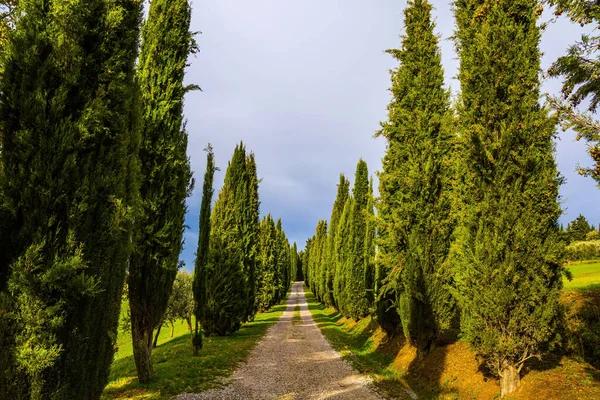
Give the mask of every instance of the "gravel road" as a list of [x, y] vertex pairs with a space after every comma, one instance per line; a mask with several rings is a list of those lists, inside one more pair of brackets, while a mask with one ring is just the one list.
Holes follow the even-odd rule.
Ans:
[[[187, 393], [180, 394], [176, 399], [183, 400], [206, 399], [279, 399], [283, 400], [300, 399], [348, 399], [357, 400], [382, 399], [371, 389], [369, 380], [359, 374], [332, 349], [312, 319], [303, 290], [303, 282], [295, 282], [287, 302], [287, 307], [278, 323], [269, 329], [266, 335], [250, 353], [245, 363], [241, 364], [231, 377], [231, 383], [224, 388], [195, 394]], [[300, 320], [293, 321], [296, 305], [300, 306]]]

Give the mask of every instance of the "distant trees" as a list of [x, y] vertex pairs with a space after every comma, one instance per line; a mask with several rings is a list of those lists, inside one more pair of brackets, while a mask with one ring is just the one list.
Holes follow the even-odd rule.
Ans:
[[409, 1], [405, 12], [405, 33], [400, 50], [387, 50], [399, 62], [399, 66], [392, 74], [392, 100], [388, 107], [388, 119], [377, 134], [387, 139], [387, 148], [380, 177], [380, 227], [385, 233], [380, 236], [381, 268], [386, 271], [381, 301], [387, 304], [390, 300], [384, 293], [398, 294], [391, 298], [401, 319], [405, 337], [416, 345], [418, 357], [422, 358], [429, 350], [442, 327], [447, 326], [452, 315], [453, 301], [447, 286], [450, 278], [441, 268], [449, 252], [451, 228], [449, 187], [452, 134], [449, 121], [449, 94], [445, 88], [440, 52], [431, 17], [431, 4], [424, 0]]
[[[275, 224], [270, 214], [259, 224], [259, 208], [257, 168], [253, 154], [246, 154], [245, 146], [241, 142], [235, 149], [226, 171], [224, 184], [214, 205], [209, 224], [205, 218], [208, 213], [212, 192], [205, 184], [200, 229], [202, 230], [197, 259], [197, 269], [201, 272], [195, 284], [196, 298], [196, 315], [200, 317], [202, 329], [206, 335], [226, 335], [237, 331], [242, 323], [253, 318], [257, 310], [265, 310], [284, 298], [290, 284], [290, 247], [279, 219]], [[212, 154], [209, 149], [209, 160], [205, 182], [211, 182], [214, 169], [212, 162]], [[208, 239], [203, 235], [208, 231]], [[208, 252], [204, 250], [208, 243]]]
[[142, 31], [142, 43], [137, 72], [141, 103], [141, 144], [139, 154], [141, 169], [140, 199], [133, 238], [134, 245], [129, 264], [128, 284], [132, 329], [133, 352], [139, 381], [146, 384], [154, 375], [151, 361], [152, 333], [160, 324], [167, 306], [176, 274], [181, 249], [187, 198], [191, 191], [193, 184], [187, 152], [187, 135], [183, 122], [184, 71], [189, 53], [195, 48], [190, 29], [191, 9], [187, 0], [155, 0], [150, 3], [147, 20]]
[[463, 336], [486, 362], [492, 372], [500, 377], [502, 396], [517, 390], [523, 365], [528, 358], [537, 357], [554, 338], [559, 312], [558, 299], [562, 286], [562, 246], [558, 236], [557, 220], [561, 212], [558, 197], [559, 178], [553, 154], [554, 121], [539, 103], [540, 35], [538, 2], [534, 0], [516, 0], [509, 2], [481, 0], [459, 0], [454, 4], [457, 23], [456, 42], [460, 63], [459, 75], [461, 91], [458, 113], [459, 147], [457, 210], [458, 222], [451, 254], [457, 298], [462, 311], [461, 326]]
[[1, 325], [10, 324], [12, 331], [2, 341], [2, 364], [0, 381], [4, 398], [98, 399], [106, 383], [113, 356], [126, 266], [131, 249], [132, 209], [137, 201], [137, 153], [140, 132], [134, 125], [137, 109], [134, 81], [134, 62], [136, 58], [142, 2], [113, 2], [101, 0], [94, 2], [24, 1], [19, 4], [16, 29], [8, 34], [2, 56], [3, 71], [0, 86], [0, 152], [2, 205], [0, 229], [10, 238], [10, 248], [0, 261], [0, 288], [10, 287], [4, 294]]
[[582, 241], [586, 240], [586, 235], [593, 230], [585, 217], [580, 214], [577, 218], [570, 223], [567, 228], [567, 233], [570, 241]]
[[317, 225], [315, 235], [307, 241], [302, 260], [304, 276], [315, 295], [322, 302], [336, 307], [346, 316], [358, 319], [367, 315], [372, 302], [369, 291], [373, 283], [375, 249], [374, 244], [373, 209], [372, 188], [369, 182], [367, 164], [361, 159], [357, 166], [353, 195], [349, 195], [349, 181], [341, 174], [336, 199], [334, 203], [329, 230], [327, 221], [321, 220]]

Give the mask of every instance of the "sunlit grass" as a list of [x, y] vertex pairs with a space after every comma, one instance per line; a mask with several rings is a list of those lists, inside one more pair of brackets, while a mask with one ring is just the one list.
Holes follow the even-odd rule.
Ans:
[[173, 337], [170, 337], [170, 327], [162, 327], [157, 346], [153, 351], [152, 356], [156, 378], [152, 383], [143, 385], [138, 382], [133, 358], [130, 333], [120, 331], [118, 339], [118, 351], [112, 366], [108, 385], [103, 394], [102, 399], [168, 399], [182, 392], [199, 392], [221, 386], [223, 378], [231, 375], [240, 361], [244, 360], [250, 351], [265, 333], [267, 329], [278, 321], [286, 307], [282, 304], [274, 307], [268, 312], [257, 314], [254, 321], [243, 325], [239, 331], [227, 337], [210, 337], [204, 339], [203, 347], [198, 356], [193, 356], [191, 338], [187, 325], [184, 321], [178, 321], [175, 325]]
[[592, 263], [580, 263], [582, 264], [574, 263], [567, 266], [574, 278], [569, 282], [566, 278], [564, 281], [564, 287], [568, 289], [587, 287], [593, 285], [600, 284], [600, 262], [596, 262]]

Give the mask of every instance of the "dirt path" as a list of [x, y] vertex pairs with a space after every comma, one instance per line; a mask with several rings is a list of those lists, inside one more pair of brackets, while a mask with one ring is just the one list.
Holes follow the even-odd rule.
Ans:
[[[278, 323], [268, 330], [267, 334], [251, 352], [246, 362], [241, 365], [231, 377], [232, 383], [224, 388], [196, 394], [180, 394], [178, 400], [207, 399], [324, 399], [340, 399], [365, 400], [381, 398], [370, 389], [369, 380], [360, 375], [341, 359], [340, 355], [332, 349], [312, 319], [303, 290], [303, 282], [293, 283], [292, 291], [287, 301], [287, 308]], [[300, 305], [300, 319], [294, 320], [294, 309]]]

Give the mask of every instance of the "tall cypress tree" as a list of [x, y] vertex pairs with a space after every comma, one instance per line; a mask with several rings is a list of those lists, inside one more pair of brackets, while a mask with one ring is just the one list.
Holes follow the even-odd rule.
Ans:
[[167, 306], [178, 267], [178, 260], [181, 249], [187, 198], [193, 185], [187, 151], [187, 134], [183, 125], [184, 71], [188, 56], [194, 45], [190, 29], [191, 9], [187, 0], [154, 0], [150, 4], [147, 20], [142, 31], [142, 42], [137, 73], [137, 80], [140, 88], [142, 113], [142, 137], [139, 156], [141, 164], [140, 209], [136, 217], [135, 232], [133, 236], [134, 248], [129, 265], [128, 284], [133, 352], [138, 378], [141, 383], [148, 383], [154, 376], [151, 359], [152, 333], [160, 324]]
[[[258, 184], [253, 156], [247, 157], [244, 145], [240, 143], [235, 149], [225, 175], [224, 185], [215, 204], [211, 219], [211, 227], [208, 265], [207, 270], [207, 292], [206, 307], [203, 324], [205, 332], [209, 335], [213, 334], [224, 335], [237, 331], [242, 323], [250, 318], [249, 314], [254, 308], [254, 293], [255, 283], [254, 262], [256, 249], [258, 205]], [[228, 254], [217, 254], [225, 251]]]
[[245, 320], [252, 320], [257, 311], [255, 308], [256, 282], [256, 259], [258, 248], [259, 216], [259, 208], [260, 204], [259, 200], [258, 191], [259, 180], [257, 174], [257, 169], [254, 154], [250, 153], [247, 157], [246, 162], [246, 166], [248, 178], [248, 199], [244, 206], [244, 223], [246, 231], [243, 241], [245, 258], [244, 263], [247, 277], [248, 293], [248, 311]]
[[336, 270], [336, 261], [337, 255], [335, 252], [335, 246], [338, 228], [340, 219], [343, 212], [344, 206], [349, 196], [349, 190], [350, 184], [347, 178], [341, 173], [337, 189], [337, 194], [334, 203], [330, 219], [327, 243], [327, 257], [325, 261], [326, 270], [325, 283], [326, 293], [325, 298], [325, 302], [330, 305], [335, 305], [334, 287], [333, 287]]
[[199, 225], [198, 246], [196, 254], [193, 282], [194, 308], [194, 315], [196, 320], [195, 325], [193, 344], [195, 353], [202, 348], [202, 335], [199, 329], [199, 322], [204, 319], [204, 311], [206, 304], [207, 279], [206, 270], [209, 258], [209, 251], [211, 223], [210, 222], [212, 197], [214, 193], [213, 185], [214, 179], [214, 174], [217, 169], [215, 165], [213, 149], [209, 143], [205, 150], [207, 153], [207, 161], [203, 184], [203, 192], [199, 218]]
[[297, 280], [297, 276], [299, 264], [299, 255], [297, 249], [297, 245], [295, 241], [290, 248], [290, 284], [295, 281]]
[[229, 184], [225, 184], [220, 192], [213, 209], [210, 222], [211, 226], [208, 256], [208, 262], [206, 268], [206, 302], [201, 321], [205, 335], [227, 335], [238, 330], [247, 312], [247, 303], [246, 278], [243, 268], [243, 254], [242, 249], [237, 240], [238, 236], [238, 225], [236, 219], [236, 207], [233, 187]]
[[374, 204], [375, 202], [373, 190], [373, 180], [371, 177], [369, 184], [369, 194], [365, 217], [366, 219], [366, 227], [364, 253], [364, 278], [366, 294], [369, 307], [374, 304], [375, 276], [375, 268], [376, 246], [375, 242], [376, 234], [376, 221], [374, 213]]
[[405, 32], [401, 49], [387, 50], [401, 64], [392, 74], [392, 101], [388, 107], [388, 119], [377, 134], [387, 139], [387, 149], [383, 172], [380, 176], [383, 195], [382, 219], [393, 226], [393, 233], [384, 238], [389, 241], [383, 247], [394, 249], [395, 257], [385, 259], [390, 274], [388, 285], [394, 286], [399, 295], [395, 305], [400, 315], [406, 338], [416, 345], [418, 357], [422, 358], [428, 351], [440, 329], [449, 322], [453, 303], [446, 287], [449, 278], [442, 277], [442, 266], [447, 256], [452, 228], [448, 187], [451, 134], [448, 128], [449, 93], [444, 88], [444, 81], [440, 50], [431, 17], [431, 4], [426, 0], [410, 0], [405, 11]]
[[365, 284], [365, 247], [367, 226], [366, 222], [367, 212], [367, 207], [369, 203], [369, 181], [367, 163], [361, 159], [357, 165], [353, 190], [353, 200], [352, 224], [350, 232], [350, 237], [351, 255], [349, 267], [345, 269], [346, 277], [346, 281], [344, 289], [346, 293], [347, 303], [347, 308], [349, 316], [357, 320], [367, 315], [369, 306]]
[[9, 36], [3, 57], [4, 70], [0, 86], [0, 108], [3, 179], [2, 188], [14, 216], [13, 247], [9, 283], [16, 322], [14, 360], [29, 379], [29, 398], [98, 399], [108, 379], [109, 367], [113, 358], [125, 271], [131, 248], [132, 207], [138, 194], [137, 153], [139, 138], [135, 123], [137, 108], [134, 86], [134, 64], [137, 54], [141, 3], [108, 1], [78, 2], [23, 0], [19, 4], [17, 27]]
[[276, 282], [277, 276], [276, 263], [277, 253], [276, 249], [277, 239], [277, 234], [276, 225], [270, 213], [261, 220], [259, 227], [259, 233], [258, 250], [256, 262], [256, 285], [255, 308], [258, 311], [263, 312], [269, 309], [275, 300], [277, 292], [277, 286]]
[[336, 260], [334, 282], [334, 298], [339, 311], [345, 316], [349, 316], [348, 309], [348, 300], [346, 288], [347, 283], [348, 272], [352, 267], [352, 252], [353, 248], [352, 235], [353, 229], [352, 229], [354, 206], [354, 200], [351, 195], [346, 201], [340, 219], [335, 241], [335, 248]]
[[457, 202], [459, 221], [451, 254], [455, 270], [456, 291], [463, 313], [461, 321], [463, 334], [494, 373], [500, 376], [502, 396], [518, 388], [523, 361], [540, 355], [546, 345], [553, 339], [559, 312], [558, 298], [562, 287], [561, 244], [559, 239], [557, 220], [561, 212], [558, 199], [559, 178], [553, 154], [554, 121], [539, 104], [540, 30], [538, 24], [538, 2], [534, 0], [493, 1], [489, 0], [459, 0], [454, 3], [457, 22], [456, 43], [460, 61], [459, 75], [461, 86], [459, 131], [461, 151], [460, 169], [461, 185]]

